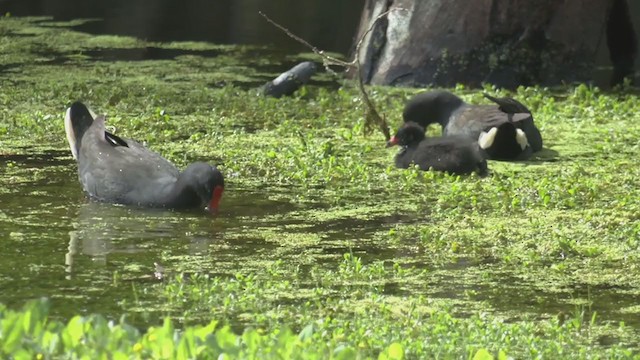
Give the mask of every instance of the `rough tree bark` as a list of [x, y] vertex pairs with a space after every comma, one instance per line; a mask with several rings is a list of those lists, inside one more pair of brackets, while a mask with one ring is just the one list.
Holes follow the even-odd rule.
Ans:
[[637, 42], [626, 0], [371, 0], [367, 0], [362, 14], [357, 38], [370, 26], [370, 22], [379, 14], [392, 8], [403, 8], [407, 11], [394, 11], [366, 38], [360, 54], [365, 82], [373, 84], [400, 85], [412, 86], [431, 85], [449, 86], [461, 83], [475, 86], [485, 82], [511, 88], [521, 85], [541, 84], [548, 85], [577, 81], [582, 82], [591, 80], [595, 67], [598, 48], [606, 43], [614, 70], [610, 80], [612, 84], [621, 82], [624, 77], [633, 74], [637, 48]]

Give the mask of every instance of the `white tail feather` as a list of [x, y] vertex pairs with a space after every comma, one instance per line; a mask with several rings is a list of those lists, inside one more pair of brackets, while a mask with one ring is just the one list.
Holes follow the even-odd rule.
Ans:
[[479, 137], [478, 142], [478, 143], [481, 149], [486, 149], [492, 146], [493, 143], [495, 139], [498, 129], [497, 127], [493, 127], [487, 132], [482, 131]]
[[72, 154], [73, 158], [77, 160], [77, 154], [76, 145], [77, 143], [76, 138], [71, 120], [71, 108], [68, 108], [66, 112], [64, 125], [65, 123], [65, 130], [67, 138]]
[[526, 147], [530, 145], [529, 144], [526, 135], [523, 130], [519, 129], [516, 129], [516, 140], [520, 146], [522, 150], [525, 150]]
[[[65, 120], [64, 122], [67, 139], [74, 159], [77, 160], [77, 151], [76, 147], [77, 143], [77, 138], [73, 128], [73, 125], [71, 119], [71, 108], [68, 108], [65, 115]], [[91, 109], [87, 108], [93, 119], [95, 119], [96, 115]]]

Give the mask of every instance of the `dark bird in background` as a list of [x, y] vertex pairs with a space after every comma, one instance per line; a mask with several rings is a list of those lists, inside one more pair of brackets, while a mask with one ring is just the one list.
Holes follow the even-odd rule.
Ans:
[[398, 145], [403, 147], [395, 157], [395, 163], [398, 168], [408, 168], [415, 164], [422, 170], [430, 170], [441, 171], [456, 174], [468, 174], [475, 171], [481, 176], [487, 175], [488, 168], [484, 148], [490, 147], [497, 131], [496, 127], [488, 133], [482, 132], [478, 142], [465, 135], [455, 135], [429, 138], [425, 138], [425, 128], [414, 122], [407, 122], [402, 125], [394, 136], [387, 142], [387, 147]]
[[438, 90], [417, 94], [405, 105], [403, 116], [404, 122], [414, 122], [425, 128], [430, 124], [437, 123], [441, 125], [443, 130], [443, 135], [459, 135], [466, 136], [473, 140], [477, 140], [482, 132], [489, 132], [493, 127], [497, 129], [491, 146], [485, 150], [490, 159], [503, 160], [527, 160], [533, 153], [542, 149], [542, 137], [534, 123], [532, 115], [528, 108], [516, 100], [508, 97], [496, 98], [485, 94], [485, 96], [495, 104], [481, 105], [469, 104], [450, 92]]

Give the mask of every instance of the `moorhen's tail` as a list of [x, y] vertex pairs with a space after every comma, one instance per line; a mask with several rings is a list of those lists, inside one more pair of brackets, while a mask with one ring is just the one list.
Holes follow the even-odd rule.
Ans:
[[523, 159], [523, 153], [530, 155], [531, 151], [530, 147], [527, 141], [527, 137], [523, 131], [516, 127], [514, 123], [505, 123], [499, 126], [491, 128], [488, 132], [482, 132], [478, 140], [478, 143], [481, 149], [485, 150], [489, 158], [499, 160], [510, 160]]
[[483, 93], [484, 97], [490, 100], [498, 105], [501, 111], [509, 114], [522, 113], [531, 113], [529, 109], [524, 105], [518, 101], [512, 98], [508, 97], [497, 98], [487, 94]]
[[82, 137], [92, 124], [94, 119], [89, 109], [85, 105], [80, 102], [74, 102], [67, 110], [65, 117], [65, 129], [70, 148], [74, 159], [78, 159], [78, 153], [81, 146], [81, 141]]
[[540, 132], [535, 125], [531, 116], [527, 114], [513, 114], [512, 121], [516, 128], [521, 129], [526, 135], [527, 140], [530, 146], [534, 152], [540, 151], [542, 149], [543, 143], [542, 137]]

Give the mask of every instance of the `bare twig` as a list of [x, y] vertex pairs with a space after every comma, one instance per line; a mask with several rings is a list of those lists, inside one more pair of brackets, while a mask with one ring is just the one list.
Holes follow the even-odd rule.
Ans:
[[260, 10], [259, 13], [265, 20], [279, 29], [285, 33], [291, 38], [297, 41], [307, 47], [317, 55], [321, 57], [325, 70], [334, 75], [338, 75], [328, 66], [335, 65], [349, 68], [354, 67], [352, 63], [341, 60], [326, 54], [323, 51], [312, 45], [305, 40], [299, 37], [283, 26], [277, 23], [262, 12]]
[[390, 130], [385, 117], [381, 117], [367, 93], [365, 89], [363, 76], [361, 71], [360, 50], [363, 43], [368, 34], [372, 32], [377, 23], [393, 11], [408, 11], [403, 8], [392, 8], [378, 15], [371, 24], [369, 28], [362, 34], [356, 45], [354, 58], [351, 63], [351, 66], [355, 68], [358, 81], [358, 87], [362, 95], [362, 98], [367, 108], [365, 115], [365, 123], [364, 130], [365, 134], [370, 132], [376, 124], [385, 137], [386, 142], [390, 140]]
[[368, 134], [376, 124], [385, 137], [385, 140], [390, 140], [390, 135], [389, 128], [384, 117], [381, 117], [376, 109], [374, 104], [368, 95], [364, 86], [364, 80], [361, 72], [360, 49], [366, 37], [374, 28], [377, 23], [393, 11], [408, 11], [403, 8], [393, 8], [382, 13], [375, 18], [368, 29], [362, 34], [356, 45], [354, 59], [350, 62], [344, 61], [328, 55], [303, 39], [294, 34], [286, 28], [269, 18], [266, 14], [260, 12], [258, 13], [270, 23], [286, 33], [288, 36], [302, 44], [321, 57], [324, 65], [328, 72], [334, 73], [328, 66], [335, 65], [355, 69], [358, 82], [359, 89], [366, 107], [364, 132]]

